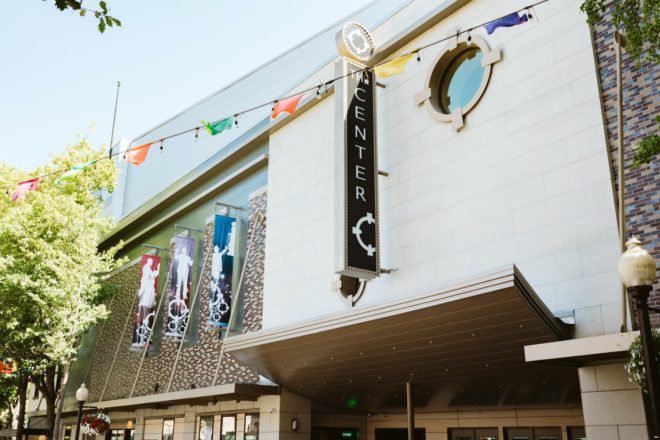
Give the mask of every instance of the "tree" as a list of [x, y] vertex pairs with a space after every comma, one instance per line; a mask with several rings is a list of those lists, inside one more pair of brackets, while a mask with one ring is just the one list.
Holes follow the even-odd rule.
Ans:
[[13, 408], [17, 402], [17, 397], [16, 374], [4, 374], [0, 371], [0, 429], [10, 429], [13, 418]]
[[[103, 150], [94, 150], [83, 140], [53, 159], [51, 164], [39, 168], [31, 175], [42, 175], [71, 168], [74, 164], [92, 162], [84, 169], [59, 186], [55, 175], [42, 179], [38, 189], [13, 202], [7, 197], [0, 197], [0, 359], [11, 359], [16, 362], [19, 403], [19, 431], [23, 428], [25, 394], [29, 375], [44, 394], [47, 405], [47, 420], [50, 427], [57, 426], [69, 369], [76, 353], [77, 341], [88, 328], [106, 317], [107, 312], [102, 302], [105, 291], [98, 275], [113, 270], [121, 262], [115, 261], [116, 247], [104, 252], [98, 252], [97, 246], [99, 239], [110, 230], [111, 221], [103, 216], [101, 195], [114, 189], [118, 171], [112, 160], [93, 160], [108, 157]], [[7, 193], [11, 194], [16, 183], [30, 177], [24, 173], [0, 164], [0, 186], [11, 188]]]
[[587, 13], [587, 19], [590, 24], [594, 24], [600, 21], [612, 2], [612, 18], [614, 26], [624, 32], [627, 42], [627, 50], [638, 63], [644, 61], [657, 64], [660, 60], [660, 12], [660, 0], [618, 0], [614, 1], [608, 0], [584, 0], [581, 6], [581, 10]]
[[108, 8], [105, 1], [100, 1], [99, 6], [100, 10], [95, 10], [86, 8], [82, 6], [83, 0], [55, 0], [55, 6], [62, 11], [69, 9], [76, 11], [79, 11], [80, 16], [86, 16], [87, 13], [93, 14], [98, 21], [98, 30], [102, 33], [105, 31], [106, 27], [121, 26], [121, 22], [117, 19], [109, 15], [108, 14]]

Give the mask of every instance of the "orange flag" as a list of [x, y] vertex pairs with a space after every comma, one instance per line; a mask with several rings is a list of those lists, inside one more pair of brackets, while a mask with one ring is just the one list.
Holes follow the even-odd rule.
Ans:
[[138, 166], [145, 161], [150, 147], [152, 143], [148, 143], [137, 147], [127, 150], [124, 156], [125, 162], [134, 164]]
[[271, 114], [271, 118], [275, 119], [280, 113], [285, 112], [292, 114], [294, 113], [297, 106], [303, 95], [301, 94], [296, 96], [281, 100], [276, 102], [274, 106]]

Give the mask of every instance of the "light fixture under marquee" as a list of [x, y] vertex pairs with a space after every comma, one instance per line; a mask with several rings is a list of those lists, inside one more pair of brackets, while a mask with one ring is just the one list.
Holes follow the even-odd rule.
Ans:
[[375, 52], [375, 45], [372, 36], [366, 28], [357, 22], [347, 22], [337, 34], [336, 39], [337, 46], [340, 54], [346, 57], [363, 63], [369, 61], [373, 56]]

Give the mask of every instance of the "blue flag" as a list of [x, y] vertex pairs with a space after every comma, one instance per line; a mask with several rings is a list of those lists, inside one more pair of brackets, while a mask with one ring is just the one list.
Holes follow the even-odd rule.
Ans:
[[519, 15], [518, 11], [503, 17], [499, 18], [485, 25], [486, 30], [489, 35], [493, 33], [497, 28], [502, 27], [510, 27], [518, 25], [524, 23], [528, 21], [528, 15], [526, 14]]

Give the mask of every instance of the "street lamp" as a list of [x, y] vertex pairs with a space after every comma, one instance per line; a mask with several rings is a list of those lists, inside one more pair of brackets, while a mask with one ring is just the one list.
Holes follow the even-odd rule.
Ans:
[[645, 401], [647, 408], [647, 426], [650, 439], [660, 439], [660, 377], [655, 355], [655, 346], [653, 342], [649, 317], [649, 311], [647, 302], [656, 276], [656, 266], [653, 256], [640, 246], [640, 242], [637, 238], [633, 237], [626, 242], [627, 249], [620, 258], [618, 268], [621, 279], [635, 303], [638, 323], [640, 331], [646, 378], [648, 397]]
[[78, 409], [77, 424], [76, 431], [75, 440], [79, 440], [80, 436], [81, 423], [82, 417], [83, 406], [85, 402], [89, 396], [89, 392], [84, 383], [82, 383], [80, 387], [76, 392], [76, 399], [79, 405]]

